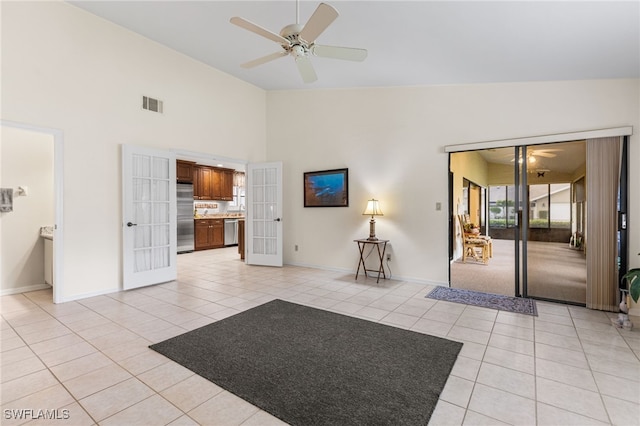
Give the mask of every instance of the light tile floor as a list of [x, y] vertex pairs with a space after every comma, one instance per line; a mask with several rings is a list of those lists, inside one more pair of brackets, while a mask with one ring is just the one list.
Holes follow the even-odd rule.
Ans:
[[47, 424], [92, 425], [277, 425], [281, 421], [149, 349], [150, 345], [277, 298], [459, 341], [465, 343], [429, 424], [433, 425], [604, 425], [640, 425], [640, 318], [635, 318], [638, 329], [630, 332], [611, 327], [610, 314], [566, 305], [538, 302], [539, 316], [534, 317], [428, 299], [424, 297], [432, 287], [421, 284], [390, 280], [376, 284], [374, 279], [354, 279], [353, 274], [290, 266], [275, 268], [247, 266], [240, 262], [234, 248], [179, 255], [179, 281], [55, 305], [50, 290], [1, 297], [1, 403], [3, 425], [28, 423], [24, 417], [55, 415], [69, 419], [37, 422]]

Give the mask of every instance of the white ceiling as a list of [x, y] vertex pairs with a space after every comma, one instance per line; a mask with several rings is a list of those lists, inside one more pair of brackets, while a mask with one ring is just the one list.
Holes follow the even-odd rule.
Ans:
[[[584, 166], [586, 159], [586, 142], [583, 140], [568, 142], [527, 146], [527, 156], [534, 156], [536, 161], [534, 163], [528, 162], [528, 170], [533, 171], [550, 171], [558, 173], [566, 173], [570, 174], [576, 172], [578, 168]], [[477, 151], [488, 163], [514, 166], [514, 147], [506, 148], [494, 148]]]
[[[296, 20], [296, 1], [74, 1], [70, 3], [266, 90], [430, 85], [619, 78], [640, 78], [640, 1], [583, 2], [571, 1], [359, 1], [327, 0], [341, 14], [317, 40], [317, 44], [367, 48], [369, 57], [362, 63], [316, 57], [312, 59], [319, 81], [304, 85], [290, 56], [250, 69], [241, 69], [240, 64], [281, 50], [278, 44], [231, 24], [229, 18], [240, 16], [276, 33]], [[300, 23], [305, 23], [320, 2], [302, 0], [300, 4]]]

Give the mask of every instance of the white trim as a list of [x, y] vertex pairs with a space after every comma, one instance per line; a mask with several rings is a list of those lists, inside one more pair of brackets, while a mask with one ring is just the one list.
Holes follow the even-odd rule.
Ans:
[[98, 291], [89, 293], [85, 293], [73, 295], [71, 297], [65, 298], [58, 303], [60, 303], [73, 301], [80, 300], [92, 297], [99, 296], [116, 293], [123, 292], [123, 290], [119, 288], [113, 288], [111, 289]]
[[[428, 286], [437, 286], [450, 287], [449, 282], [443, 281], [426, 280], [412, 277], [396, 276], [394, 275], [386, 279], [386, 281], [399, 282], [403, 282], [405, 281], [414, 284], [418, 284]], [[296, 262], [285, 262], [283, 266], [291, 266], [315, 269], [326, 271], [346, 273], [354, 277], [354, 282], [357, 283], [353, 269], [329, 267], [321, 265], [312, 264]], [[374, 276], [369, 276], [369, 278], [373, 279], [377, 278]]]
[[53, 136], [54, 142], [54, 206], [55, 210], [54, 237], [53, 243], [54, 247], [53, 272], [54, 273], [53, 280], [54, 284], [53, 289], [53, 303], [63, 303], [64, 276], [63, 272], [64, 258], [63, 205], [63, 201], [64, 187], [63, 183], [64, 159], [64, 134], [62, 130], [58, 129], [38, 126], [4, 120], [0, 120], [0, 126], [6, 126], [46, 134]]
[[249, 162], [245, 160], [241, 160], [234, 158], [216, 155], [193, 151], [178, 149], [170, 149], [169, 151], [174, 153], [177, 159], [189, 158], [190, 159], [199, 159], [207, 163], [215, 162], [224, 163], [231, 163], [235, 165], [246, 166]]
[[24, 286], [17, 288], [13, 288], [0, 291], [0, 296], [3, 296], [35, 291], [47, 289], [51, 289], [51, 286], [47, 284], [34, 284], [36, 285]]
[[448, 145], [444, 147], [445, 152], [449, 153], [495, 148], [535, 145], [580, 140], [609, 137], [626, 136], [633, 134], [633, 126], [620, 127], [567, 133], [536, 136], [519, 138], [479, 142], [455, 145]]

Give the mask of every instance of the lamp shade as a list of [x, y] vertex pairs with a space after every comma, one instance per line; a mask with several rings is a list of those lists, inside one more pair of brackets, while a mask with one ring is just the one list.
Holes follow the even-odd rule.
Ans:
[[372, 199], [367, 201], [367, 205], [365, 210], [362, 215], [379, 216], [383, 216], [383, 214], [379, 206], [379, 204], [378, 200]]

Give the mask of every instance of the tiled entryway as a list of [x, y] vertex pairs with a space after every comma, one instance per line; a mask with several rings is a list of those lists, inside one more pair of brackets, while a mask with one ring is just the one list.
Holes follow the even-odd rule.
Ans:
[[639, 330], [627, 331], [611, 327], [610, 314], [570, 306], [538, 302], [539, 317], [534, 317], [426, 299], [430, 286], [393, 280], [375, 283], [375, 279], [354, 279], [353, 274], [290, 266], [281, 268], [249, 267], [239, 261], [235, 247], [179, 255], [179, 281], [56, 305], [51, 303], [51, 290], [1, 297], [1, 400], [3, 425], [27, 423], [26, 417], [48, 416], [69, 417], [65, 420], [37, 421], [43, 424], [100, 425], [260, 425], [283, 424], [279, 420], [149, 349], [149, 345], [277, 298], [464, 342], [464, 346], [429, 424], [433, 425], [515, 424], [533, 425], [640, 425], [640, 318], [634, 318]]

